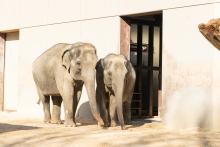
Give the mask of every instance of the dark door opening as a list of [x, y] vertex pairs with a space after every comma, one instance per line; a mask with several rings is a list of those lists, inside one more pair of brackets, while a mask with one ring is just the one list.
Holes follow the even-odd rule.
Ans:
[[162, 60], [162, 12], [151, 15], [137, 15], [122, 17], [130, 26], [130, 60], [135, 68], [136, 74], [136, 81], [131, 110], [132, 108], [132, 118], [136, 118], [151, 117], [158, 115], [158, 91], [161, 90]]

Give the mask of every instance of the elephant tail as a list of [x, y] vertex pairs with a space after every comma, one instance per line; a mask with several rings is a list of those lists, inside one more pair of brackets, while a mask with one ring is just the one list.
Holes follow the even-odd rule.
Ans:
[[39, 105], [41, 101], [40, 98], [39, 98], [37, 102], [38, 106]]

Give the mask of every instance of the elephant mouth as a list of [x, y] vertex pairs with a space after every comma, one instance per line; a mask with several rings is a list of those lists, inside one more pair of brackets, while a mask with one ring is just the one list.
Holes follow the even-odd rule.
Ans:
[[108, 87], [112, 87], [112, 83], [111, 80], [109, 80], [105, 79], [104, 82], [107, 88]]
[[81, 70], [75, 70], [73, 73], [72, 78], [75, 80], [82, 80], [81, 74]]
[[81, 75], [81, 69], [77, 69], [75, 73], [75, 74], [80, 75]]
[[111, 83], [107, 83], [106, 86], [107, 87], [109, 88], [113, 86], [112, 85]]
[[104, 77], [104, 82], [106, 86], [107, 87], [112, 87], [112, 78], [108, 76]]
[[115, 95], [113, 90], [112, 87], [113, 86], [107, 86], [106, 84], [105, 88], [107, 92], [111, 95]]

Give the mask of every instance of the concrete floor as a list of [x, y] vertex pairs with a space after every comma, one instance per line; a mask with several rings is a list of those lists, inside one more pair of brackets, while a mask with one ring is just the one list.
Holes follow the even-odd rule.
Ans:
[[147, 120], [133, 121], [132, 125], [127, 125], [127, 130], [122, 130], [118, 127], [105, 129], [98, 128], [97, 125], [80, 125], [77, 127], [63, 127], [65, 125], [45, 124], [38, 118], [12, 118], [8, 119], [0, 115], [0, 146], [3, 147], [42, 147], [40, 146], [47, 147], [66, 147], [70, 146], [83, 147], [91, 146], [106, 147], [116, 146], [123, 147], [133, 146], [136, 147], [148, 146], [157, 147], [178, 147], [176, 146], [185, 147], [220, 147], [220, 132], [213, 132], [190, 130], [169, 130], [164, 127], [163, 123], [155, 119], [151, 120]]

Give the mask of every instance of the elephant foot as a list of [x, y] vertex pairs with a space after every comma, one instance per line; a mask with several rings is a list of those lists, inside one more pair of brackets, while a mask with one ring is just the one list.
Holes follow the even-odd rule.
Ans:
[[104, 124], [100, 124], [98, 121], [98, 127], [100, 128], [104, 128]]
[[51, 120], [51, 122], [49, 123], [54, 124], [62, 124], [62, 121], [60, 120]]
[[121, 126], [121, 130], [125, 130], [126, 129], [125, 126]]
[[104, 123], [102, 119], [101, 123], [99, 120], [98, 125], [100, 127], [104, 127]]
[[48, 121], [44, 121], [45, 124], [50, 124], [52, 122]]
[[125, 124], [130, 125], [132, 124], [131, 121], [125, 121]]
[[64, 123], [65, 127], [76, 127], [76, 124], [73, 122], [66, 122]]
[[44, 119], [44, 123], [48, 124], [52, 121], [50, 119]]
[[104, 127], [109, 127], [110, 123], [108, 122], [107, 121], [104, 125]]
[[116, 125], [117, 125], [115, 121], [112, 120], [110, 126], [112, 127], [116, 127]]

